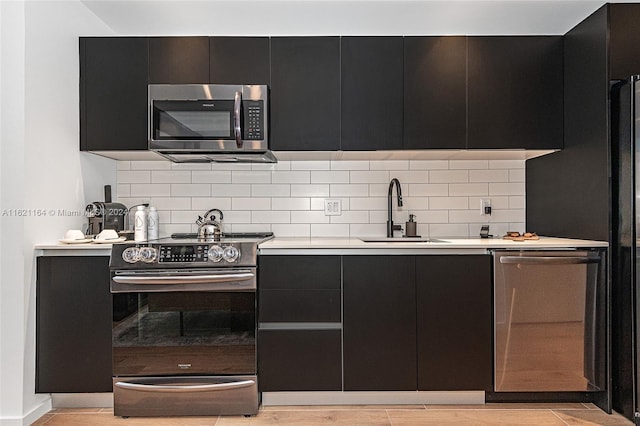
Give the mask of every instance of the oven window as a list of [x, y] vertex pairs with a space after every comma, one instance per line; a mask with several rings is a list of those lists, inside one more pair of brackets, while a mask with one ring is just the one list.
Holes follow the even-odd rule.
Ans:
[[138, 293], [114, 294], [113, 304], [114, 308], [112, 336], [114, 375], [181, 374], [231, 374], [255, 372], [255, 346], [256, 342], [255, 293], [182, 292], [178, 293]]

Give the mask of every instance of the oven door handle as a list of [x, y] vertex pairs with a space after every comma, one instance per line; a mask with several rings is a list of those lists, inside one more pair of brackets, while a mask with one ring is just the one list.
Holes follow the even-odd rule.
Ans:
[[170, 275], [164, 276], [160, 275], [150, 276], [118, 275], [113, 277], [113, 281], [120, 284], [194, 284], [217, 283], [221, 282], [228, 283], [246, 281], [254, 278], [255, 274], [251, 272], [241, 272], [243, 273], [223, 274], [193, 275]]
[[222, 390], [229, 390], [247, 387], [255, 385], [255, 380], [244, 380], [241, 381], [225, 383], [201, 385], [152, 385], [123, 382], [116, 382], [114, 386], [124, 389], [147, 392], [166, 392], [170, 393], [183, 392], [204, 392]]

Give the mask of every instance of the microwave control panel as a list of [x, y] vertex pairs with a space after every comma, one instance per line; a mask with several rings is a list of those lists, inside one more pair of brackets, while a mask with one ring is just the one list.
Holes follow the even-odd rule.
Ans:
[[243, 139], [248, 140], [264, 140], [264, 101], [260, 100], [255, 101], [251, 100], [243, 100], [244, 114], [244, 135]]

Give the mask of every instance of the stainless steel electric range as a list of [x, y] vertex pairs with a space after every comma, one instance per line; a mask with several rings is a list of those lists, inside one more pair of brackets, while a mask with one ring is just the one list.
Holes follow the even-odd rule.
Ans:
[[[256, 318], [257, 250], [258, 243], [272, 237], [271, 233], [256, 234], [226, 234], [218, 241], [193, 238], [170, 238], [141, 243], [113, 245], [110, 264], [113, 301], [113, 326], [112, 330], [114, 415], [121, 416], [232, 415], [252, 415], [258, 413], [259, 399], [256, 371]], [[178, 237], [191, 237], [191, 235], [174, 235]]]

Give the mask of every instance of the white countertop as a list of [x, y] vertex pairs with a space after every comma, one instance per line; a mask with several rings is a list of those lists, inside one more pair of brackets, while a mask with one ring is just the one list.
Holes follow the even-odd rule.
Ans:
[[[534, 249], [607, 248], [609, 243], [603, 241], [598, 241], [574, 239], [547, 237], [542, 237], [538, 240], [514, 241], [497, 238], [484, 239], [476, 238], [469, 239], [447, 238], [437, 239], [443, 242], [427, 242], [396, 239], [401, 241], [387, 242], [365, 242], [359, 238], [310, 238], [306, 237], [286, 238], [277, 237], [260, 244], [259, 249], [260, 254], [282, 254], [309, 253], [320, 254], [325, 251], [329, 253], [335, 252], [357, 254], [376, 254], [387, 253], [391, 250], [396, 254], [407, 254], [423, 252], [436, 253], [466, 254], [481, 253], [489, 249]], [[112, 244], [87, 243], [83, 244], [67, 244], [56, 241], [37, 244], [34, 248], [38, 255], [81, 255], [106, 256], [110, 255]]]
[[535, 250], [544, 249], [601, 248], [609, 247], [607, 241], [598, 241], [574, 239], [547, 237], [540, 237], [539, 240], [514, 241], [497, 238], [482, 239], [478, 238], [469, 239], [447, 238], [437, 238], [442, 242], [402, 241], [398, 238], [393, 242], [365, 242], [359, 238], [274, 238], [259, 245], [260, 254], [278, 254], [283, 251], [291, 253], [302, 250], [306, 252], [318, 252], [326, 250], [333, 250], [354, 253], [366, 252], [377, 253], [392, 250], [398, 254], [407, 252], [425, 252], [474, 253], [483, 252], [489, 249], [531, 249]]

